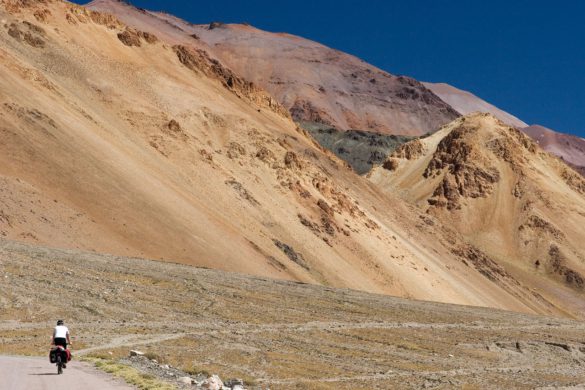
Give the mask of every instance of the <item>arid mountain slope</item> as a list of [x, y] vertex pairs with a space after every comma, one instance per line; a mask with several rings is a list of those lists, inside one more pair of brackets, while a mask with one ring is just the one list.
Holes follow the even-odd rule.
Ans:
[[[535, 142], [518, 130], [504, 124], [489, 114], [474, 114], [456, 120], [429, 137], [410, 142], [398, 149], [383, 167], [376, 168], [370, 175], [371, 180], [389, 192], [400, 192], [404, 198], [416, 204], [430, 216], [434, 216], [447, 223], [520, 280], [542, 286], [549, 280], [556, 280], [558, 288], [552, 285], [541, 293], [552, 300], [582, 299], [585, 286], [585, 247], [583, 227], [585, 223], [585, 180], [560, 160], [543, 151]], [[566, 293], [570, 290], [576, 292], [572, 299]]]
[[[491, 113], [508, 125], [523, 128], [528, 126], [525, 122], [468, 92], [443, 83], [421, 83], [409, 78], [392, 76], [354, 57], [305, 39], [287, 34], [276, 34], [262, 31], [246, 25], [228, 25], [217, 23], [206, 25], [194, 25], [168, 14], [138, 9], [123, 1], [113, 0], [95, 0], [88, 4], [89, 8], [114, 14], [126, 23], [140, 30], [149, 31], [169, 42], [203, 49], [245, 77], [266, 89], [289, 110], [296, 121], [305, 123], [309, 128], [323, 126], [340, 130], [362, 130], [384, 134], [419, 135], [434, 131], [459, 113], [464, 115], [476, 112]], [[571, 160], [585, 158], [572, 137], [558, 133], [554, 136], [564, 141], [542, 145], [545, 150], [563, 158], [582, 173], [584, 165]], [[345, 155], [334, 148], [330, 149], [361, 172], [371, 167], [368, 161], [377, 161], [380, 152], [375, 144], [372, 149]], [[346, 149], [353, 141], [349, 135], [340, 147]], [[327, 140], [322, 145], [326, 146], [338, 139]], [[528, 130], [527, 134], [534, 134], [534, 130]], [[364, 161], [356, 165], [355, 160]]]
[[144, 30], [148, 24], [148, 31], [182, 42], [200, 41], [193, 45], [206, 44], [221, 61], [247, 79], [263, 87], [288, 109], [295, 120], [327, 124], [340, 130], [359, 129], [391, 134], [420, 135], [433, 130], [457, 117], [458, 113], [419, 82], [411, 78], [391, 75], [355, 57], [302, 38], [288, 34], [266, 32], [247, 25], [213, 23], [209, 25], [193, 25], [171, 15], [140, 10], [122, 2], [114, 0], [96, 0], [88, 4], [88, 8], [112, 13], [129, 25]]
[[459, 236], [423, 224], [420, 211], [391, 196], [386, 196], [323, 149], [295, 125], [284, 108], [262, 90], [250, 84], [200, 49], [174, 44], [152, 34], [126, 27], [114, 17], [61, 1], [30, 2], [4, 0], [0, 2], [0, 120], [0, 230], [2, 237], [52, 246], [166, 260], [270, 277], [331, 285], [422, 299], [501, 308], [529, 312], [582, 315], [575, 307], [552, 304], [506, 274], [488, 278], [489, 264], [466, 266], [451, 248], [466, 246]]
[[549, 152], [560, 157], [566, 162], [573, 166], [581, 172], [585, 172], [585, 139], [572, 135], [560, 133], [554, 131], [538, 125], [532, 125], [521, 130], [526, 133], [538, 143], [540, 147]]
[[509, 126], [513, 126], [521, 130], [537, 142], [541, 148], [548, 152], [560, 157], [579, 172], [585, 176], [585, 140], [581, 138], [567, 134], [556, 132], [538, 125], [528, 126], [525, 122], [466, 91], [461, 90], [447, 84], [441, 83], [424, 83], [424, 85], [459, 112], [464, 115], [476, 112], [490, 113]]
[[426, 83], [425, 81], [424, 85], [461, 114], [465, 115], [477, 112], [490, 113], [506, 124], [512, 126], [519, 128], [523, 128], [528, 126], [527, 124], [516, 117], [487, 102], [467, 91], [462, 90], [445, 83]]

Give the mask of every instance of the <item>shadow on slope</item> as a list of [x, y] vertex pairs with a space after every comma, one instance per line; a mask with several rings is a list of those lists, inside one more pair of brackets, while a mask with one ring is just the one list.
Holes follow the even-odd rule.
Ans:
[[345, 161], [360, 175], [368, 173], [374, 166], [382, 164], [387, 158], [391, 154], [401, 145], [416, 138], [412, 136], [382, 134], [368, 131], [356, 130], [341, 131], [329, 126], [320, 123], [312, 122], [301, 122], [299, 125], [310, 133], [313, 138], [323, 147], [333, 152], [336, 156]]

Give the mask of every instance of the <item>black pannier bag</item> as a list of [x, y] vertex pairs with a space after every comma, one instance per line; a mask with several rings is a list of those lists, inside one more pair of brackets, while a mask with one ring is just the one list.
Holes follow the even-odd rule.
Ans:
[[69, 355], [66, 350], [63, 350], [59, 348], [54, 348], [50, 350], [49, 358], [51, 363], [54, 364], [58, 361], [57, 360], [58, 353], [61, 353], [61, 361], [65, 363], [71, 360]]
[[50, 363], [53, 364], [57, 362], [57, 355], [58, 349], [54, 348], [56, 349], [51, 349], [49, 355], [50, 359]]

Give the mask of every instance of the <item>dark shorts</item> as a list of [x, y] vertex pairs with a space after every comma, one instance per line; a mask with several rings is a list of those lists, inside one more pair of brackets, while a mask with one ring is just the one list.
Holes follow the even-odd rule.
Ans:
[[54, 344], [57, 346], [64, 346], [62, 347], [67, 348], [67, 342], [66, 338], [55, 338], [54, 340]]

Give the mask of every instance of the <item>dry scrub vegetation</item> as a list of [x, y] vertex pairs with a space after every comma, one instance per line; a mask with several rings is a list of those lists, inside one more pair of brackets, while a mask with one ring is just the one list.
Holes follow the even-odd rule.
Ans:
[[84, 360], [94, 364], [99, 369], [114, 376], [124, 379], [127, 383], [132, 385], [141, 390], [172, 390], [176, 388], [170, 384], [166, 383], [149, 374], [141, 373], [132, 367], [114, 362], [115, 361], [95, 358], [86, 358]]

